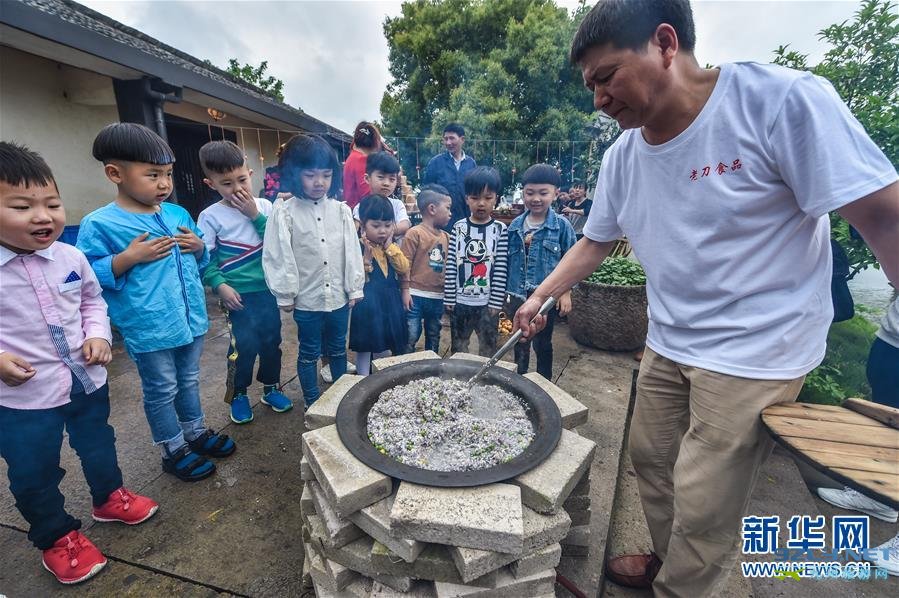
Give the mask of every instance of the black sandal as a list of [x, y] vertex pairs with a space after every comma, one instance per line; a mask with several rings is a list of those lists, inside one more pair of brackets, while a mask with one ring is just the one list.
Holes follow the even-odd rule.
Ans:
[[227, 457], [234, 453], [236, 449], [236, 445], [232, 439], [227, 435], [222, 433], [216, 433], [211, 429], [207, 429], [199, 437], [188, 443], [193, 452], [201, 455], [219, 458]]
[[192, 451], [188, 445], [184, 445], [174, 453], [162, 459], [162, 466], [164, 471], [175, 476], [180, 480], [189, 482], [202, 480], [208, 477], [214, 473], [216, 468], [215, 465], [204, 457]]

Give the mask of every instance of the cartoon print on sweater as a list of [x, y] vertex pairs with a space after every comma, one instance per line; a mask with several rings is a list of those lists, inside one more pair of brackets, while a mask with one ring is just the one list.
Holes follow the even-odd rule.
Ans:
[[471, 274], [462, 286], [462, 294], [469, 295], [482, 295], [487, 294], [489, 286], [487, 261], [488, 262], [490, 258], [486, 245], [483, 240], [466, 237], [465, 252], [465, 259], [472, 264]]
[[443, 272], [445, 261], [445, 252], [442, 243], [438, 243], [428, 252], [428, 263], [430, 268], [435, 272]]

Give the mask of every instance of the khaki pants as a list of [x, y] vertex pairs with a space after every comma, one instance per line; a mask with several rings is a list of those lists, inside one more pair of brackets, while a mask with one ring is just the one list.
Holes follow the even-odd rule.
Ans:
[[656, 353], [647, 347], [641, 365], [637, 385], [636, 404], [629, 435], [629, 451], [636, 471], [640, 496], [655, 551], [664, 563], [652, 586], [656, 597], [698, 598], [715, 595], [716, 588], [734, 567], [738, 554], [740, 525], [761, 465], [773, 449], [774, 443], [761, 424], [760, 413], [768, 405], [795, 401], [805, 376], [792, 380], [761, 380], [741, 378], [679, 364]]

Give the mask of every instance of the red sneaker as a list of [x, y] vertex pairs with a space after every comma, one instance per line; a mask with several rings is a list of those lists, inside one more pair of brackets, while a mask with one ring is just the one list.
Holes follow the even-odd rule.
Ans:
[[53, 547], [43, 551], [42, 563], [44, 567], [56, 577], [58, 581], [64, 584], [75, 584], [86, 580], [94, 576], [107, 564], [107, 560], [94, 544], [75, 529], [55, 542]]
[[133, 493], [123, 487], [112, 492], [109, 496], [107, 502], [99, 507], [94, 507], [92, 513], [93, 519], [100, 522], [120, 522], [130, 525], [139, 524], [153, 516], [159, 507], [158, 503], [149, 498]]

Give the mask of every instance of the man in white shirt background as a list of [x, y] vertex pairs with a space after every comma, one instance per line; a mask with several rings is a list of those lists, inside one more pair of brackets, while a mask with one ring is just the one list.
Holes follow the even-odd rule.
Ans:
[[517, 313], [514, 324], [532, 336], [543, 323], [527, 324], [548, 296], [557, 297], [596, 269], [620, 237], [627, 236], [647, 274], [650, 320], [646, 349], [637, 384], [637, 400], [628, 443], [655, 552], [609, 559], [607, 575], [620, 584], [652, 588], [657, 597], [712, 596], [736, 561], [739, 526], [760, 468], [774, 445], [760, 423], [760, 412], [771, 404], [795, 401], [806, 374], [822, 361], [832, 310], [829, 287], [831, 274], [828, 212], [836, 210], [860, 232], [894, 285], [899, 284], [899, 188], [896, 171], [824, 78], [772, 65], [736, 63], [703, 69], [694, 57], [695, 33], [689, 0], [602, 0], [587, 14], [572, 42], [571, 60], [580, 67], [596, 106], [626, 130], [604, 156], [591, 212], [582, 238]]

